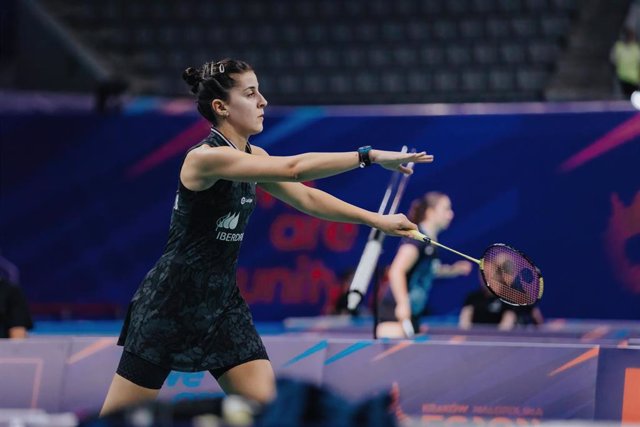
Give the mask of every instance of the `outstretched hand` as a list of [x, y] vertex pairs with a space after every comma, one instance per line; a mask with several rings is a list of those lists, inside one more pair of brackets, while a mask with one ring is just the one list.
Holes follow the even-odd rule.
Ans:
[[434, 159], [434, 155], [429, 155], [425, 152], [413, 153], [408, 153], [380, 150], [374, 150], [376, 149], [370, 151], [370, 156], [372, 163], [376, 163], [386, 169], [394, 171], [399, 171], [406, 174], [413, 174], [413, 170], [404, 165], [410, 163], [431, 163]]

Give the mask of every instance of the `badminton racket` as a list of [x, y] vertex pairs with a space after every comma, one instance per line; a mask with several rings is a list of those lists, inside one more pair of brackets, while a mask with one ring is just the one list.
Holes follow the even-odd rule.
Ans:
[[413, 238], [436, 246], [456, 254], [479, 265], [484, 284], [498, 298], [505, 303], [516, 306], [529, 306], [535, 304], [542, 296], [544, 289], [544, 284], [541, 272], [525, 254], [507, 245], [500, 243], [490, 245], [485, 251], [481, 259], [477, 259], [462, 253], [433, 240], [420, 232], [414, 230], [411, 234]]

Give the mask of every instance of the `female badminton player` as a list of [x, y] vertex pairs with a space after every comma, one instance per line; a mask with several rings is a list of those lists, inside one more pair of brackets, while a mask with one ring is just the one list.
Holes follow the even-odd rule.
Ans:
[[186, 153], [180, 173], [178, 188], [172, 214], [168, 242], [161, 257], [143, 280], [132, 300], [118, 343], [124, 347], [120, 362], [106, 397], [101, 413], [106, 414], [126, 405], [155, 398], [170, 371], [210, 371], [225, 392], [239, 394], [260, 402], [269, 401], [275, 394], [274, 374], [263, 344], [254, 326], [248, 306], [241, 296], [235, 280], [238, 254], [249, 217], [256, 204], [256, 185], [303, 212], [328, 220], [366, 224], [391, 235], [408, 237], [418, 227], [403, 215], [381, 215], [358, 208], [317, 189], [306, 186], [300, 182], [336, 175], [356, 168], [377, 164], [387, 169], [411, 173], [403, 164], [432, 162], [433, 157], [424, 153], [405, 153], [376, 150], [368, 146], [351, 152], [333, 153], [308, 153], [285, 157], [271, 156], [263, 149], [249, 144], [249, 137], [263, 131], [263, 118], [267, 101], [260, 92], [257, 76], [246, 62], [226, 59], [208, 63], [199, 69], [189, 68], [183, 73], [183, 78], [196, 96], [197, 109], [212, 125], [210, 135]]
[[[402, 324], [409, 319], [413, 329], [411, 333], [418, 332], [420, 319], [425, 311], [433, 279], [440, 277], [451, 277], [470, 274], [473, 265], [465, 259], [450, 265], [443, 265], [439, 261], [436, 247], [421, 241], [403, 238], [389, 270], [389, 288], [381, 301], [377, 337], [400, 338], [409, 335]], [[448, 227], [454, 216], [450, 198], [445, 194], [438, 192], [429, 192], [412, 202], [408, 216], [409, 220], [418, 224], [420, 232], [436, 240], [439, 233]]]

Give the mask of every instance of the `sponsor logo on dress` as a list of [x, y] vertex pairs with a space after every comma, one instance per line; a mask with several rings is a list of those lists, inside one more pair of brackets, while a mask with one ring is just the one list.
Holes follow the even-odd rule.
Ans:
[[228, 214], [218, 219], [216, 223], [216, 228], [218, 229], [222, 228], [225, 229], [234, 230], [237, 226], [240, 214], [238, 213], [229, 212]]
[[[240, 213], [229, 212], [228, 214], [224, 216], [219, 218], [216, 223], [216, 230], [235, 230], [238, 224], [239, 220]], [[216, 235], [217, 240], [234, 242], [241, 241], [243, 238], [244, 233], [236, 233], [225, 231], [218, 231]]]
[[253, 202], [253, 198], [249, 198], [243, 197], [241, 199], [241, 205], [244, 205], [245, 203], [249, 203]]

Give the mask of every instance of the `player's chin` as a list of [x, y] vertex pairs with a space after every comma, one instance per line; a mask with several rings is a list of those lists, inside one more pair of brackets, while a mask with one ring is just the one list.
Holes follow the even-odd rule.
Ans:
[[261, 125], [259, 126], [257, 126], [249, 131], [249, 135], [255, 135], [261, 133], [263, 130], [263, 126]]

